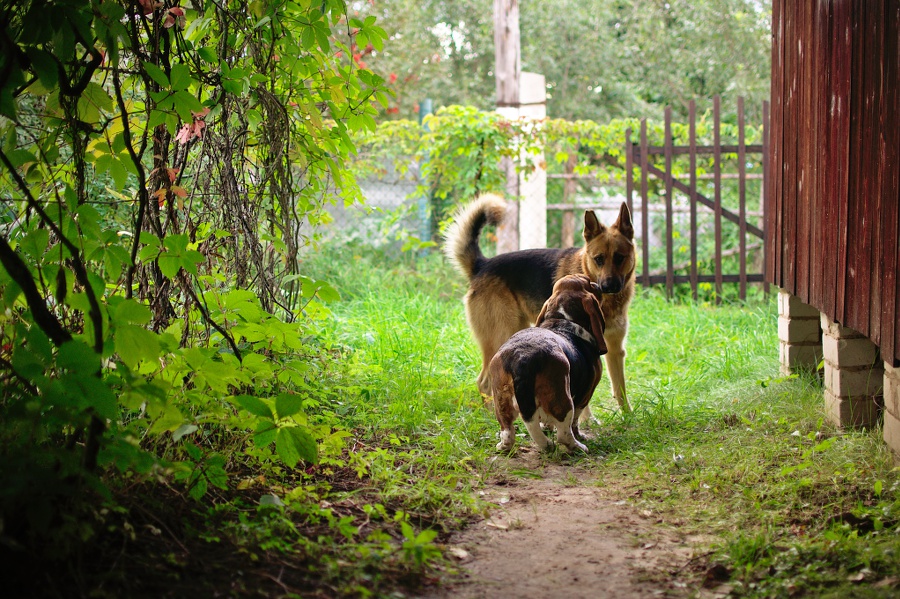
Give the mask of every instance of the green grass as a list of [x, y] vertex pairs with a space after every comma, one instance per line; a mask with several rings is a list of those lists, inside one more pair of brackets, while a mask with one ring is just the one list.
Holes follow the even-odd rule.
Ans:
[[[613, 486], [642, 510], [653, 510], [666, 524], [686, 533], [706, 534], [713, 542], [708, 560], [728, 567], [734, 594], [745, 596], [888, 596], [896, 589], [876, 583], [900, 576], [898, 526], [900, 480], [878, 431], [838, 431], [825, 423], [818, 377], [781, 377], [778, 373], [775, 299], [747, 304], [712, 305], [668, 302], [657, 292], [639, 292], [631, 308], [626, 374], [633, 414], [621, 414], [610, 397], [606, 376], [591, 403], [600, 425], [590, 428], [589, 455], [573, 459], [590, 464], [599, 484]], [[307, 262], [312, 276], [332, 282], [342, 294], [328, 328], [329, 342], [344, 350], [347, 395], [341, 399], [345, 424], [373, 444], [386, 448], [384, 465], [371, 469], [376, 485], [436, 528], [448, 530], [479, 509], [473, 492], [500, 465], [493, 459], [498, 427], [473, 386], [480, 358], [466, 327], [461, 300], [465, 290], [462, 279], [435, 254], [419, 259], [392, 260], [376, 253], [331, 249]]]

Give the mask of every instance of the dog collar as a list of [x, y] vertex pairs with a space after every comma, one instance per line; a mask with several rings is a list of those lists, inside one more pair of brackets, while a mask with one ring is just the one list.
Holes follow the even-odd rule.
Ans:
[[587, 342], [595, 349], [599, 349], [599, 343], [592, 333], [580, 325], [568, 319], [555, 318], [547, 320], [553, 320], [562, 324], [564, 329], [566, 329], [571, 333]]

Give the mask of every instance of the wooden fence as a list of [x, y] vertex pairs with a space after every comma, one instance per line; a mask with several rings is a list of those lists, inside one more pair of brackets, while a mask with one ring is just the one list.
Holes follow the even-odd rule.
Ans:
[[[638, 141], [632, 141], [632, 130], [626, 130], [625, 148], [625, 173], [639, 172], [637, 185], [633, 176], [625, 176], [625, 197], [639, 230], [644, 232], [641, 245], [641, 270], [638, 274], [638, 282], [646, 286], [664, 284], [669, 297], [674, 296], [674, 285], [688, 283], [696, 300], [700, 283], [714, 283], [717, 301], [723, 296], [723, 283], [737, 283], [739, 298], [746, 299], [748, 283], [761, 283], [768, 292], [762, 271], [766, 261], [765, 254], [755, 270], [748, 262], [748, 251], [759, 249], [766, 251], [765, 232], [764, 198], [760, 198], [760, 211], [747, 213], [747, 180], [762, 178], [761, 194], [767, 193], [765, 183], [768, 148], [765, 131], [761, 144], [745, 144], [744, 101], [739, 97], [737, 107], [737, 144], [721, 144], [721, 110], [719, 96], [713, 99], [713, 145], [698, 145], [696, 128], [697, 118], [695, 101], [689, 104], [689, 145], [673, 145], [671, 108], [665, 111], [664, 146], [649, 146], [646, 120], [642, 120]], [[714, 242], [713, 274], [699, 274], [698, 269], [698, 209], [711, 211], [714, 221]], [[572, 204], [576, 179], [568, 168], [565, 178], [564, 204], [548, 205], [548, 209], [563, 210], [562, 236], [564, 245], [570, 244], [574, 229], [575, 210], [603, 208], [603, 204]], [[678, 209], [674, 204], [675, 191], [687, 197], [689, 217], [690, 259], [685, 263], [675, 264], [675, 213]], [[665, 272], [650, 272], [651, 245], [648, 241], [651, 212], [665, 212], [665, 231], [662, 237], [665, 254]], [[698, 190], [697, 162], [699, 156], [712, 156], [712, 177], [714, 192], [710, 198]], [[723, 179], [736, 179], [738, 187], [738, 205], [736, 210], [722, 206]], [[727, 250], [723, 248], [723, 226], [738, 226], [738, 247]], [[673, 172], [675, 156], [688, 158], [687, 181], [680, 180]], [[665, 191], [663, 202], [651, 202], [650, 177], [658, 179]], [[762, 173], [747, 173], [748, 155], [761, 155]], [[723, 257], [730, 254], [738, 256], [737, 272], [723, 272]], [[736, 155], [737, 173], [723, 173], [724, 155]], [[635, 213], [633, 198], [637, 189], [640, 194], [639, 214]], [[768, 121], [768, 102], [762, 108], [764, 123]], [[676, 270], [689, 270], [689, 274], [676, 274]], [[762, 225], [757, 225], [747, 219], [751, 216]]]

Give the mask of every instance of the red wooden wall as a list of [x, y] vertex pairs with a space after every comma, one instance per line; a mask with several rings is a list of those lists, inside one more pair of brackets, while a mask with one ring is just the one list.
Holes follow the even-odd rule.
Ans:
[[900, 0], [773, 0], [772, 110], [769, 132], [770, 154], [767, 205], [767, 249], [766, 278], [844, 325], [867, 335], [881, 350], [883, 359], [900, 365], [900, 299], [898, 269], [900, 183]]

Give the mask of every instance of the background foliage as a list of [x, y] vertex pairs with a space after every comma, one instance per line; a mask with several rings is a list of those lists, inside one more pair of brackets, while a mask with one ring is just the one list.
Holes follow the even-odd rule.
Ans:
[[[545, 74], [548, 90], [548, 114], [555, 118], [596, 120], [641, 116], [661, 118], [663, 106], [671, 106], [678, 117], [685, 117], [690, 99], [723, 95], [723, 106], [734, 107], [736, 96], [744, 96], [755, 120], [762, 100], [769, 98], [771, 3], [767, 0], [643, 0], [624, 2], [613, 0], [523, 0], [519, 2], [522, 70]], [[360, 52], [360, 60], [384, 77], [395, 94], [386, 113], [412, 119], [422, 98], [432, 98], [437, 106], [461, 104], [487, 109], [494, 107], [495, 93], [492, 3], [470, 0], [442, 1], [378, 0], [358, 7], [361, 12], [375, 15], [391, 41], [382, 53], [371, 47]]]

